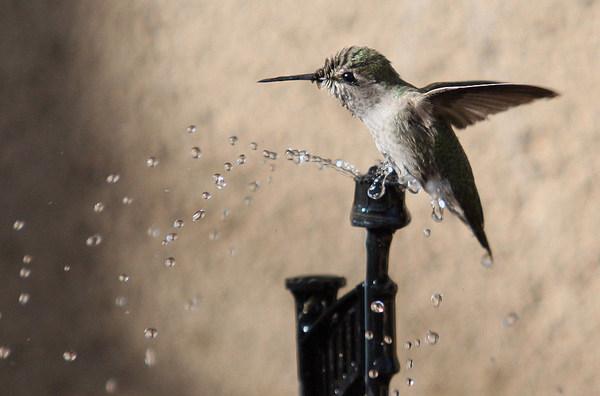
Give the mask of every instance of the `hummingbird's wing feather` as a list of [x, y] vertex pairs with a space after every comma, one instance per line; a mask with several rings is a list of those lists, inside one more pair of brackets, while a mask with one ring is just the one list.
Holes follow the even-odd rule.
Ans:
[[447, 120], [455, 127], [461, 129], [479, 121], [486, 119], [488, 115], [495, 114], [512, 107], [527, 103], [540, 98], [551, 98], [557, 96], [555, 92], [548, 89], [530, 85], [517, 84], [488, 81], [467, 81], [463, 82], [448, 82], [434, 83], [420, 89], [425, 99], [432, 104], [436, 113]]

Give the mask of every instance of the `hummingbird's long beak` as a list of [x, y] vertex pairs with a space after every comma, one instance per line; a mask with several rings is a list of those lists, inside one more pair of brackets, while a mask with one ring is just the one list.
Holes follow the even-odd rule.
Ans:
[[259, 83], [277, 82], [284, 81], [293, 81], [304, 80], [314, 82], [320, 79], [314, 74], [316, 73], [310, 73], [308, 74], [304, 74], [287, 76], [283, 76], [271, 78], [268, 78], [257, 81]]

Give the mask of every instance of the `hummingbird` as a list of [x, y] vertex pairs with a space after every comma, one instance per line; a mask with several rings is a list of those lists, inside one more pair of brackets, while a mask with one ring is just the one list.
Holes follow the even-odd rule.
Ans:
[[447, 208], [470, 228], [491, 260], [492, 251], [484, 229], [484, 214], [470, 163], [453, 129], [463, 129], [494, 114], [537, 99], [554, 97], [558, 94], [550, 89], [529, 85], [490, 81], [437, 82], [419, 88], [402, 79], [385, 56], [372, 48], [353, 46], [343, 49], [333, 56], [326, 59], [324, 65], [312, 73], [261, 79], [259, 83], [302, 80], [315, 83], [319, 89], [324, 88], [368, 128], [377, 148], [401, 180], [415, 181], [431, 197], [434, 208]]

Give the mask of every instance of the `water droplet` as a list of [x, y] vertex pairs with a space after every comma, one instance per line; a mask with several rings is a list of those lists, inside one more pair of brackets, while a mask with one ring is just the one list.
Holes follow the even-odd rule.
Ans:
[[22, 259], [22, 262], [25, 264], [30, 264], [32, 262], [33, 258], [31, 255], [24, 255]]
[[443, 295], [440, 293], [433, 293], [431, 297], [431, 302], [434, 307], [437, 308], [441, 305], [443, 299]]
[[4, 360], [8, 358], [9, 357], [11, 353], [11, 349], [7, 346], [0, 346], [0, 360]]
[[491, 268], [493, 265], [493, 259], [491, 255], [487, 252], [482, 256], [481, 261], [481, 265], [485, 268]]
[[29, 302], [30, 298], [30, 294], [26, 293], [20, 293], [18, 300], [19, 304], [24, 305], [25, 305]]
[[411, 177], [407, 180], [406, 184], [408, 191], [414, 194], [416, 194], [420, 192], [421, 186], [420, 184], [414, 177], [410, 176]]
[[177, 229], [180, 229], [184, 227], [184, 221], [181, 219], [176, 219], [173, 223], [173, 227]]
[[246, 206], [250, 206], [253, 200], [253, 198], [249, 196], [245, 196], [247, 197], [244, 197], [244, 203]]
[[20, 270], [19, 274], [21, 278], [28, 278], [30, 275], [31, 274], [31, 270], [30, 269], [26, 267], [22, 267]]
[[191, 150], [191, 154], [193, 159], [200, 159], [202, 156], [202, 152], [200, 148], [196, 146], [193, 146]]
[[155, 365], [156, 363], [156, 354], [154, 350], [150, 348], [147, 348], [145, 352], [144, 362], [146, 366], [150, 367]]
[[63, 359], [67, 362], [71, 362], [75, 361], [77, 357], [77, 353], [74, 351], [71, 350], [63, 352]]
[[231, 136], [228, 138], [229, 144], [233, 146], [237, 144], [238, 140], [239, 140], [237, 136]]
[[130, 278], [128, 274], [123, 273], [118, 276], [118, 280], [123, 283], [127, 283], [128, 282]]
[[259, 145], [255, 142], [252, 142], [249, 144], [249, 148], [252, 150], [257, 150], [258, 146]]
[[246, 155], [242, 154], [240, 154], [236, 160], [236, 164], [239, 166], [240, 166], [246, 163]]
[[393, 167], [387, 163], [382, 163], [377, 169], [376, 174], [374, 178], [372, 183], [368, 189], [367, 194], [371, 199], [380, 199], [385, 193], [385, 182], [387, 178], [393, 171]]
[[505, 327], [512, 327], [519, 319], [519, 318], [518, 314], [514, 312], [511, 312], [503, 319], [502, 324]]
[[65, 273], [66, 272], [69, 272], [71, 268], [71, 266], [69, 265], [64, 265], [63, 269]]
[[115, 299], [115, 305], [118, 307], [123, 307], [127, 305], [128, 301], [127, 297], [123, 296], [117, 296]]
[[410, 369], [414, 367], [414, 363], [412, 359], [408, 359], [406, 362], [406, 365], [407, 369]]
[[206, 200], [208, 200], [212, 198], [212, 194], [209, 192], [203, 192], [202, 194], [202, 198]]
[[106, 182], [110, 184], [114, 184], [118, 182], [120, 179], [120, 175], [118, 174], [109, 174], [106, 178]]
[[126, 196], [124, 198], [123, 196], [122, 203], [125, 205], [129, 205], [133, 202], [133, 198]]
[[231, 171], [231, 170], [233, 167], [233, 165], [229, 162], [225, 162], [224, 165], [224, 170], [227, 171]]
[[193, 213], [192, 217], [192, 221], [195, 222], [196, 222], [202, 219], [206, 216], [206, 212], [204, 209], [200, 209]]
[[187, 133], [192, 134], [193, 134], [197, 132], [197, 127], [195, 125], [191, 125], [187, 127]]
[[383, 302], [378, 300], [373, 302], [372, 302], [370, 306], [371, 311], [377, 313], [383, 313], [385, 307]]
[[172, 242], [178, 239], [178, 234], [176, 233], [168, 233], [165, 237], [165, 241], [168, 243]]
[[144, 337], [147, 339], [153, 339], [157, 338], [158, 334], [158, 330], [155, 328], [148, 327], [150, 328], [144, 328]]
[[219, 239], [220, 238], [220, 234], [218, 230], [213, 230], [209, 232], [209, 240], [214, 241]]
[[104, 209], [104, 204], [101, 202], [96, 202], [93, 207], [94, 212], [99, 213], [103, 211]]
[[393, 340], [391, 336], [387, 335], [385, 335], [383, 339], [384, 343], [390, 345], [393, 343]]
[[428, 344], [433, 345], [437, 344], [437, 343], [439, 339], [439, 334], [430, 330], [428, 330], [425, 336], [425, 340]]
[[173, 268], [175, 266], [176, 262], [175, 258], [173, 257], [167, 257], [164, 261], [164, 263], [165, 267], [169, 268]]
[[248, 184], [249, 191], [250, 190], [252, 192], [256, 192], [260, 187], [260, 183], [257, 181], [253, 181]]
[[370, 340], [372, 340], [374, 336], [373, 332], [371, 330], [367, 330], [366, 332], [365, 330], [365, 339]]
[[311, 328], [307, 325], [305, 325], [302, 327], [302, 331], [305, 333], [308, 333], [310, 329]]
[[415, 382], [415, 380], [411, 378], [407, 378], [406, 381], [407, 386], [411, 387], [414, 386]]
[[98, 234], [94, 234], [86, 239], [86, 245], [91, 247], [96, 246], [98, 246], [102, 241], [102, 236]]
[[375, 369], [370, 369], [368, 372], [369, 379], [370, 378], [374, 379], [377, 378], [379, 375], [379, 371]]
[[416, 339], [414, 342], [413, 346], [417, 348], [420, 347], [421, 343], [421, 340], [420, 339]]
[[400, 391], [397, 389], [396, 388], [393, 392], [392, 396], [400, 396]]
[[276, 160], [278, 155], [277, 154], [276, 152], [271, 151], [267, 150], [263, 150], [263, 157], [266, 159], [272, 160]]
[[[432, 213], [431, 217], [435, 222], [439, 222], [443, 221], [443, 215], [445, 205], [445, 201], [441, 199], [432, 199], [431, 202], [432, 209]], [[440, 205], [441, 202], [443, 202], [444, 206]]]
[[427, 228], [426, 227], [423, 231], [424, 236], [427, 238], [429, 238], [431, 235], [431, 229]]
[[412, 347], [412, 343], [410, 341], [406, 341], [404, 344], [404, 348], [407, 350], [410, 350]]
[[217, 189], [221, 190], [227, 186], [227, 184], [224, 178], [221, 174], [217, 173], [216, 173], [212, 176], [214, 184], [216, 185]]
[[15, 220], [13, 224], [13, 229], [17, 231], [19, 231], [23, 229], [25, 225], [25, 221], [21, 220]]
[[228, 216], [229, 218], [230, 213], [230, 209], [226, 208], [225, 208], [222, 213], [222, 220], [225, 220]]
[[157, 158], [150, 156], [152, 157], [147, 158], [146, 161], [146, 166], [150, 168], [154, 168], [155, 167], [159, 164], [159, 160]]
[[117, 379], [111, 378], [107, 380], [105, 384], [105, 391], [110, 394], [115, 393], [117, 390], [118, 384], [116, 380]]

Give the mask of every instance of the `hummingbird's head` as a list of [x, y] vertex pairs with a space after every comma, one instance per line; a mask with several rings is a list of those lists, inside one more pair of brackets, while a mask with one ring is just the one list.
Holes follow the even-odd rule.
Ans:
[[258, 82], [268, 82], [298, 80], [307, 80], [316, 83], [319, 88], [326, 88], [330, 94], [340, 100], [341, 104], [348, 109], [355, 115], [361, 117], [370, 107], [379, 102], [389, 88], [402, 82], [398, 74], [391, 65], [390, 61], [377, 51], [367, 47], [349, 47], [343, 49], [332, 57], [326, 59], [324, 66], [318, 69], [313, 73], [299, 75], [279, 77], [261, 80]]

